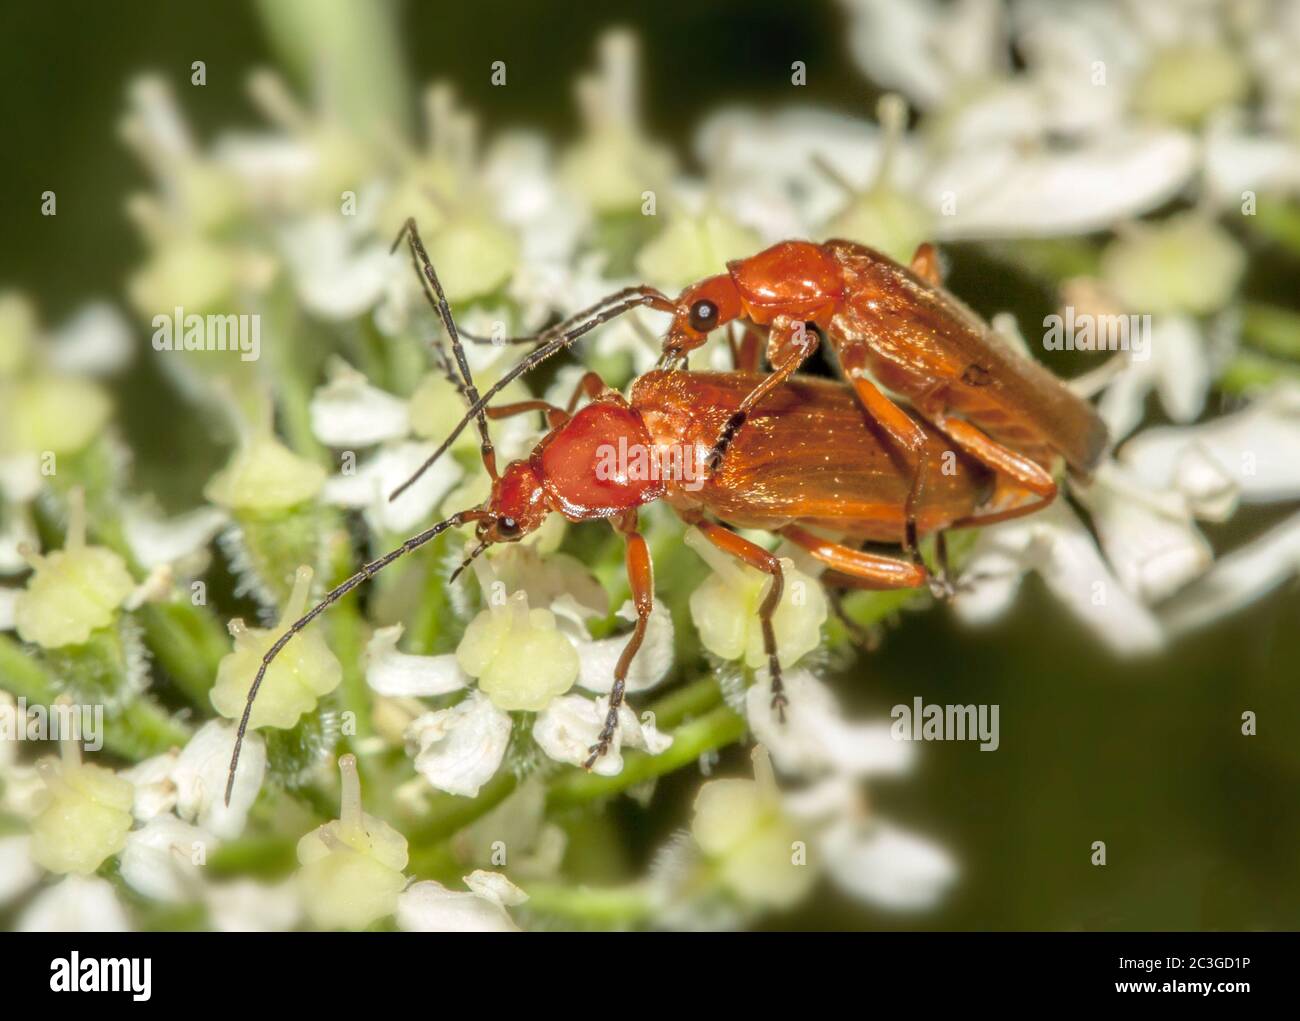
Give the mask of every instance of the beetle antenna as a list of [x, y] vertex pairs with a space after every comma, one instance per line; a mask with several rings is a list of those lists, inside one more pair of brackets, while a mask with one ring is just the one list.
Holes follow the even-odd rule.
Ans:
[[492, 544], [488, 541], [484, 540], [479, 543], [465, 558], [459, 566], [453, 571], [448, 580], [448, 584], [454, 583], [460, 574], [480, 555]]
[[[471, 332], [461, 327], [459, 333], [462, 340], [478, 344], [507, 345], [539, 344], [550, 340], [600, 312], [608, 306], [639, 294], [647, 293], [650, 289], [640, 285], [633, 285], [604, 296], [596, 302], [539, 331], [535, 334], [501, 339], [482, 336]], [[669, 310], [665, 304], [664, 311]]]
[[673, 306], [670, 300], [658, 290], [647, 287], [636, 287], [629, 296], [570, 329], [557, 335], [530, 353], [483, 393], [440, 445], [411, 476], [390, 494], [389, 501], [395, 500], [442, 456], [469, 423], [482, 414], [493, 398], [512, 382], [558, 352], [565, 350], [585, 334], [622, 314], [638, 307], [651, 306], [663, 311], [671, 311]]
[[[479, 404], [479, 395], [473, 382], [454, 318], [436, 271], [419, 234], [414, 218], [407, 217], [389, 253], [394, 252], [405, 236], [408, 242], [413, 266], [420, 280], [424, 295], [442, 322], [451, 344], [453, 355], [463, 383], [463, 392], [470, 405]], [[497, 478], [494, 448], [484, 412], [481, 407], [476, 416], [481, 444], [481, 457], [491, 478]]]
[[229, 805], [232, 794], [238, 762], [255, 700], [269, 665], [294, 636], [304, 629], [312, 620], [352, 590], [404, 555], [418, 548], [448, 529], [485, 517], [485, 511], [470, 509], [455, 514], [407, 540], [393, 550], [364, 565], [353, 575], [323, 596], [318, 603], [290, 625], [265, 653], [249, 690], [237, 733], [229, 769], [229, 774], [225, 792], [225, 804]]

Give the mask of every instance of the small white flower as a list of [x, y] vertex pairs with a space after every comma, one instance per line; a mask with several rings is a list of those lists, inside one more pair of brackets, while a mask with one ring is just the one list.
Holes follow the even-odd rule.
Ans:
[[1194, 508], [1184, 495], [1176, 491], [1157, 491], [1144, 486], [1140, 480], [1113, 460], [1099, 466], [1090, 485], [1076, 488], [1076, 495], [1088, 509], [1106, 556], [1126, 590], [1149, 604], [1161, 600], [1209, 567], [1213, 559], [1212, 548], [1194, 525]]
[[1251, 604], [1283, 583], [1300, 573], [1300, 515], [1293, 515], [1241, 548], [1221, 558], [1212, 569], [1161, 607], [1161, 620], [1171, 633], [1181, 633], [1201, 627]]
[[952, 196], [954, 215], [938, 217], [936, 236], [945, 239], [1068, 235], [1092, 232], [1141, 214], [1169, 200], [1179, 192], [1194, 170], [1197, 149], [1193, 140], [1181, 132], [1128, 126], [1102, 138], [1060, 152], [1043, 143], [1028, 150], [1015, 144], [973, 146], [936, 162], [927, 175], [937, 205], [944, 192]]
[[294, 882], [270, 884], [249, 880], [236, 880], [230, 882], [204, 885], [203, 897], [215, 930], [223, 932], [283, 932], [291, 929], [301, 920], [302, 908]]
[[[629, 635], [625, 632], [603, 639], [591, 640], [575, 609], [576, 603], [559, 600], [551, 606], [562, 629], [574, 644], [579, 660], [578, 686], [597, 694], [607, 694], [611, 691], [616, 665], [627, 644]], [[629, 694], [651, 689], [663, 680], [672, 666], [674, 655], [674, 630], [671, 615], [667, 608], [657, 603], [651, 612], [642, 645], [629, 667], [625, 687]], [[633, 604], [629, 600], [619, 610], [617, 616], [633, 624], [637, 617]]]
[[1292, 195], [1300, 191], [1300, 143], [1282, 134], [1261, 134], [1257, 128], [1247, 128], [1238, 112], [1214, 118], [1204, 140], [1204, 186], [1211, 201], [1223, 209], [1239, 206], [1246, 191], [1264, 195]]
[[788, 699], [783, 723], [772, 709], [770, 678], [765, 670], [759, 671], [756, 681], [745, 693], [746, 715], [755, 738], [770, 750], [774, 763], [781, 772], [795, 774], [817, 774], [830, 771], [855, 776], [864, 776], [875, 773], [898, 773], [910, 768], [914, 754], [910, 743], [893, 740], [889, 722], [857, 724], [846, 721], [832, 692], [806, 669], [799, 669], [785, 675], [783, 679]]
[[486, 870], [476, 870], [462, 879], [469, 890], [477, 896], [503, 907], [516, 906], [528, 900], [527, 894], [513, 883], [503, 874]]
[[429, 516], [463, 473], [453, 458], [444, 458], [436, 463], [396, 500], [390, 501], [389, 495], [412, 475], [436, 449], [435, 444], [406, 441], [381, 447], [378, 452], [356, 467], [354, 473], [331, 476], [324, 484], [325, 500], [337, 506], [364, 510], [368, 524], [377, 532], [408, 534]]
[[43, 872], [31, 857], [31, 836], [24, 834], [0, 837], [0, 909], [38, 882]]
[[510, 741], [512, 721], [508, 713], [497, 708], [489, 698], [476, 690], [471, 690], [465, 699], [452, 708], [427, 713], [411, 723], [406, 736], [416, 748], [414, 766], [434, 788], [465, 797], [475, 797], [482, 786], [494, 776], [501, 764]]
[[1151, 390], [1155, 389], [1165, 410], [1176, 423], [1190, 423], [1200, 415], [1211, 381], [1211, 368], [1202, 331], [1194, 319], [1187, 316], [1162, 316], [1155, 320], [1151, 331], [1149, 357], [1140, 360], [1130, 358], [1107, 388], [1098, 405], [1098, 412], [1106, 422], [1112, 441], [1118, 442], [1134, 430], [1145, 416], [1146, 399]]
[[1153, 614], [1123, 586], [1112, 573], [1089, 532], [1064, 502], [1060, 500], [1035, 515], [984, 528], [979, 534], [952, 606], [959, 617], [972, 624], [993, 620], [1010, 606], [1026, 569], [1038, 572], [1055, 596], [1115, 652], [1131, 654], [1155, 651], [1164, 644], [1161, 629]]
[[197, 564], [211, 541], [228, 524], [229, 516], [223, 509], [212, 506], [204, 506], [172, 518], [164, 519], [145, 506], [134, 504], [124, 509], [122, 522], [125, 538], [135, 559], [147, 570], [172, 563], [187, 566]]
[[309, 405], [313, 435], [321, 442], [333, 448], [362, 447], [405, 437], [410, 428], [407, 402], [370, 384], [366, 377], [341, 358], [332, 358], [328, 368], [329, 376], [327, 383], [316, 390]]
[[1144, 431], [1122, 447], [1118, 459], [1151, 485], [1204, 493], [1209, 503], [1225, 492], [1225, 478], [1245, 502], [1264, 503], [1293, 500], [1300, 496], [1300, 418], [1300, 386], [1289, 383], [1278, 385], [1260, 396], [1243, 411], [1189, 427], [1156, 427]]
[[504, 908], [524, 902], [528, 897], [503, 876], [482, 871], [477, 871], [464, 879], [471, 892], [451, 891], [434, 881], [424, 881], [413, 884], [400, 895], [396, 915], [399, 928], [409, 932], [503, 932], [520, 930]]
[[170, 903], [184, 903], [194, 899], [202, 882], [202, 869], [208, 850], [216, 845], [215, 837], [204, 830], [168, 814], [155, 817], [143, 827], [130, 833], [119, 860], [120, 873], [127, 884], [143, 896]]
[[351, 319], [370, 309], [384, 292], [388, 276], [394, 269], [385, 244], [378, 241], [366, 242], [361, 239], [369, 226], [358, 217], [341, 216], [332, 212], [305, 218], [281, 229], [279, 241], [291, 269], [303, 307], [324, 318], [339, 320]]
[[844, 0], [851, 17], [849, 37], [850, 49], [861, 70], [883, 85], [903, 91], [924, 107], [938, 106], [969, 85], [994, 76], [1005, 70], [1004, 16], [998, 5], [988, 0], [963, 0], [954, 4], [937, 3], [932, 0]]
[[134, 790], [132, 813], [137, 821], [148, 822], [156, 817], [174, 811], [178, 797], [178, 790], [173, 777], [180, 752], [177, 748], [144, 760], [121, 772], [121, 776], [132, 783]]
[[788, 817], [811, 830], [810, 851], [835, 885], [851, 896], [894, 911], [918, 911], [932, 908], [956, 879], [957, 867], [951, 855], [938, 845], [904, 831], [888, 821], [871, 815], [856, 782], [838, 773], [802, 790], [784, 795], [783, 806]]
[[265, 743], [259, 735], [250, 731], [245, 738], [229, 806], [225, 802], [225, 791], [237, 728], [234, 723], [223, 720], [212, 720], [199, 729], [178, 756], [172, 778], [177, 790], [176, 814], [222, 839], [233, 839], [242, 832], [249, 812], [260, 790], [266, 766]]
[[41, 892], [28, 906], [17, 921], [16, 932], [127, 932], [131, 930], [129, 921], [111, 883], [99, 877], [85, 877], [72, 875]]
[[[10, 505], [16, 506], [28, 503], [38, 495], [44, 482], [39, 455], [30, 451], [0, 456], [0, 492]], [[6, 541], [17, 541], [11, 537], [20, 525], [28, 525], [25, 521], [6, 521]], [[11, 573], [18, 568], [6, 569], [4, 573]]]
[[887, 909], [901, 911], [922, 911], [934, 907], [955, 879], [958, 870], [948, 852], [931, 842], [902, 830], [890, 823], [878, 820], [865, 823], [842, 820], [831, 825], [821, 836], [819, 842], [828, 873], [837, 886], [854, 896]]
[[390, 697], [433, 696], [448, 694], [468, 686], [472, 680], [459, 666], [454, 655], [423, 656], [401, 653], [397, 646], [403, 632], [402, 624], [376, 629], [366, 648], [366, 679], [369, 686], [379, 694]]
[[[568, 695], [556, 699], [538, 715], [533, 727], [533, 736], [538, 745], [553, 760], [581, 766], [588, 759], [604, 725], [609, 706], [608, 696], [594, 700], [578, 695]], [[623, 769], [622, 745], [645, 750], [652, 755], [658, 755], [671, 745], [673, 738], [658, 731], [649, 715], [639, 721], [632, 709], [625, 703], [619, 707], [619, 723], [607, 752], [593, 763], [592, 772], [605, 776], [618, 775]]]
[[[731, 110], [707, 121], [696, 147], [717, 162], [716, 173], [728, 183], [723, 207], [770, 242], [794, 236], [842, 236], [886, 250], [905, 261], [919, 240], [1041, 236], [1085, 233], [1109, 227], [1167, 201], [1183, 187], [1195, 168], [1196, 146], [1187, 134], [1162, 128], [1126, 126], [1108, 136], [1058, 149], [1029, 128], [1030, 137], [988, 138], [988, 131], [970, 129], [975, 139], [914, 139], [904, 135], [896, 117], [891, 124], [882, 105], [883, 130], [848, 118], [793, 108], [768, 117]], [[876, 206], [873, 215], [847, 216], [854, 202]], [[788, 158], [774, 162], [759, 153], [788, 152]], [[846, 208], [846, 187], [854, 191]], [[870, 224], [878, 229], [862, 236]]]
[[83, 308], [55, 332], [47, 348], [49, 366], [57, 372], [69, 374], [108, 375], [123, 367], [130, 359], [134, 349], [131, 330], [122, 314], [113, 306], [103, 303], [96, 303]]

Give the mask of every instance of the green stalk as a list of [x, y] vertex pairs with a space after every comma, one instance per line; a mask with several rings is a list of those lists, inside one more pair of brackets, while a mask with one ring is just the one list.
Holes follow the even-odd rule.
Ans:
[[473, 799], [447, 794], [441, 794], [435, 797], [433, 805], [418, 823], [407, 829], [406, 834], [414, 845], [431, 844], [449, 837], [470, 824], [499, 804], [514, 791], [519, 780], [512, 772], [501, 772], [484, 786]]
[[[146, 696], [140, 696], [122, 710], [111, 715], [105, 714], [103, 739], [106, 748], [128, 760], [135, 761], [165, 752], [173, 747], [183, 746], [189, 739], [189, 731]], [[34, 704], [51, 705], [57, 696], [55, 684], [36, 659], [27, 653], [20, 644], [5, 635], [0, 635], [0, 687]]]
[[571, 886], [555, 883], [538, 882], [527, 886], [528, 900], [524, 906], [527, 910], [570, 918], [600, 925], [628, 924], [643, 920], [652, 915], [659, 905], [649, 886], [641, 883], [604, 887]]
[[576, 770], [562, 775], [551, 784], [547, 798], [547, 809], [571, 807], [615, 794], [651, 779], [664, 775], [689, 764], [705, 753], [741, 740], [747, 732], [746, 720], [723, 706], [680, 727], [674, 732], [672, 745], [659, 755], [653, 756], [637, 751], [625, 752], [623, 769], [618, 775], [607, 777]]
[[197, 707], [206, 711], [210, 709], [209, 695], [220, 660], [230, 649], [230, 640], [226, 631], [213, 615], [182, 599], [160, 604], [147, 604], [139, 609], [138, 616], [144, 628], [145, 640], [155, 659], [185, 697]]
[[329, 97], [331, 106], [351, 129], [368, 138], [378, 124], [386, 124], [399, 131], [407, 126], [409, 100], [405, 89], [406, 75], [394, 5], [390, 2], [367, 2], [363, 0], [260, 0], [255, 6], [271, 45], [305, 91]]

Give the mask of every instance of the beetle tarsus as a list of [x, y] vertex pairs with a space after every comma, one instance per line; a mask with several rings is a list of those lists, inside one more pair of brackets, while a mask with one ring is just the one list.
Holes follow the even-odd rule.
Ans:
[[598, 759], [607, 754], [613, 737], [613, 731], [608, 729], [600, 733], [597, 742], [588, 747], [589, 756], [583, 764], [583, 768], [590, 771]]
[[789, 699], [783, 692], [775, 691], [772, 696], [771, 703], [771, 709], [775, 714], [780, 724], [784, 725], [786, 721], [786, 709], [789, 704]]

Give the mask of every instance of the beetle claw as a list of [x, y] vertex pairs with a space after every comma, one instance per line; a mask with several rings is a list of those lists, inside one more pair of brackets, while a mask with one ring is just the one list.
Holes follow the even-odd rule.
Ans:
[[959, 589], [945, 576], [929, 575], [927, 581], [931, 594], [937, 599], [943, 602], [951, 602]]
[[771, 704], [771, 708], [776, 715], [779, 723], [784, 724], [786, 721], [786, 708], [788, 705], [788, 697], [782, 692], [778, 691], [772, 695]]
[[599, 740], [588, 748], [589, 756], [583, 764], [584, 769], [590, 771], [598, 759], [607, 754], [611, 740], [609, 736], [602, 735]]

